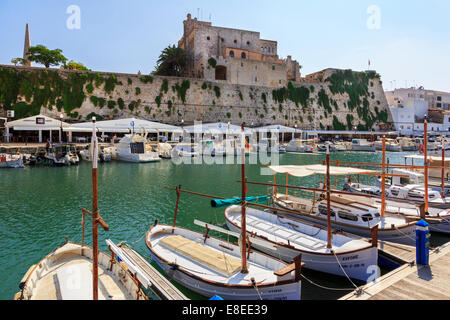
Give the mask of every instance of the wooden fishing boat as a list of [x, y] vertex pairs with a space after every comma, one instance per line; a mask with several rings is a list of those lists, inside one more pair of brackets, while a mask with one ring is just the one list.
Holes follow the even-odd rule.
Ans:
[[225, 300], [299, 300], [301, 296], [300, 263], [288, 265], [279, 260], [258, 252], [250, 251], [248, 255], [248, 273], [241, 272], [241, 247], [235, 244], [194, 231], [183, 228], [166, 225], [156, 224], [147, 232], [146, 243], [153, 260], [173, 279], [191, 290], [208, 298], [218, 295]]
[[[36, 265], [31, 266], [19, 285], [20, 292], [15, 295], [14, 299], [23, 300], [63, 300], [134, 299], [148, 299], [140, 289], [140, 284], [137, 279], [133, 279], [124, 266], [118, 264], [113, 255], [109, 255], [98, 251], [98, 223], [106, 230], [110, 230], [108, 226], [99, 215], [98, 210], [97, 187], [97, 157], [92, 157], [92, 180], [93, 190], [92, 213], [86, 209], [82, 209], [82, 244], [71, 243], [67, 239], [65, 244], [49, 254]], [[84, 245], [85, 215], [90, 214], [92, 218], [92, 230], [93, 244], [92, 248]], [[98, 143], [96, 134], [95, 117], [93, 117], [93, 131], [92, 141], [94, 154], [98, 154]]]
[[205, 223], [206, 234], [175, 226], [180, 194], [180, 187], [176, 187], [177, 197], [173, 226], [161, 225], [156, 222], [146, 235], [146, 243], [154, 261], [172, 278], [191, 290], [209, 298], [217, 295], [226, 300], [256, 300], [260, 299], [281, 300], [299, 300], [301, 296], [301, 255], [295, 257], [294, 262], [289, 265], [280, 260], [258, 252], [247, 249], [247, 238], [245, 218], [246, 213], [245, 156], [245, 137], [242, 133], [240, 148], [241, 152], [242, 201], [241, 205], [242, 223], [239, 245], [220, 239], [209, 236], [210, 227]]
[[[364, 239], [354, 237], [341, 232], [335, 232], [332, 236], [332, 248], [327, 248], [327, 229], [301, 220], [252, 208], [248, 208], [246, 212], [247, 216], [247, 230], [250, 236], [250, 241], [255, 248], [286, 261], [290, 261], [301, 253], [306, 268], [340, 276], [345, 276], [366, 282], [372, 274], [367, 267], [377, 265], [378, 253], [376, 240], [370, 242]], [[234, 205], [229, 207], [225, 210], [225, 217], [228, 228], [233, 231], [240, 232], [241, 216], [241, 206]], [[268, 241], [272, 246], [262, 246], [251, 241], [255, 236]]]
[[[71, 242], [67, 242], [50, 253], [38, 263], [31, 266], [19, 284], [20, 291], [14, 296], [14, 300], [93, 300], [92, 271], [92, 248]], [[101, 300], [141, 300], [146, 299], [145, 294], [140, 290], [138, 282], [134, 279], [123, 264], [117, 263], [111, 255], [100, 251], [98, 256], [99, 268], [98, 278], [99, 284], [98, 298]]]
[[[380, 214], [380, 207], [369, 203], [366, 198], [357, 200], [347, 195], [339, 195], [331, 197], [330, 201], [332, 218], [331, 223], [332, 227], [346, 232], [365, 237], [371, 237], [371, 229], [378, 226], [378, 238], [381, 240], [413, 245], [415, 242], [415, 222], [403, 216], [386, 216], [382, 217]], [[288, 195], [281, 193], [277, 193], [273, 195], [273, 202], [277, 207], [293, 211], [291, 214], [299, 213], [298, 218], [325, 226], [327, 223], [326, 215], [327, 217], [326, 201], [323, 196], [316, 200]]]

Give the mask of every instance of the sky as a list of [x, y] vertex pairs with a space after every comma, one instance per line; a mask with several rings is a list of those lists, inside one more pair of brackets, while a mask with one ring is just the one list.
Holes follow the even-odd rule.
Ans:
[[[370, 67], [381, 74], [385, 90], [402, 87], [423, 86], [427, 89], [450, 92], [450, 18], [450, 1], [446, 0], [390, 0], [257, 0], [167, 0], [163, 1], [143, 0], [0, 0], [0, 64], [11, 64], [11, 59], [23, 55], [25, 24], [29, 23], [32, 45], [43, 44], [51, 49], [60, 48], [68, 59], [83, 63], [92, 70], [101, 71], [148, 74], [153, 71], [161, 51], [169, 45], [177, 44], [183, 33], [183, 21], [188, 13], [204, 21], [211, 21], [213, 25], [261, 32], [261, 38], [278, 41], [278, 53], [281, 59], [290, 55], [302, 65], [302, 76], [328, 68], [352, 69], [358, 71], [366, 70]], [[80, 15], [74, 15], [78, 11], [67, 10], [74, 6], [78, 7]]]

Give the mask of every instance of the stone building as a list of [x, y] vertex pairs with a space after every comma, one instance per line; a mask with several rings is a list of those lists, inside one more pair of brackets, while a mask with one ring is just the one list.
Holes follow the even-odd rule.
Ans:
[[231, 84], [254, 85], [260, 86], [281, 87], [286, 85], [288, 81], [300, 81], [301, 77], [299, 63], [289, 56], [285, 59], [280, 59], [277, 52], [277, 41], [261, 39], [259, 32], [212, 26], [211, 22], [198, 21], [197, 18], [192, 19], [189, 13], [183, 23], [184, 27], [183, 35], [177, 45], [184, 49], [188, 57], [187, 70], [185, 76], [199, 79], [226, 81]]

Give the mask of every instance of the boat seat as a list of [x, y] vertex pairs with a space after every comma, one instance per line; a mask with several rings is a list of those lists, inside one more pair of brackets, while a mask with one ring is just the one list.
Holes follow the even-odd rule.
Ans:
[[92, 273], [88, 263], [79, 263], [77, 264], [72, 264], [57, 270], [56, 275], [59, 287], [62, 300], [92, 300], [93, 290], [93, 284]]
[[215, 271], [226, 277], [229, 277], [240, 270], [241, 266], [241, 260], [219, 251], [214, 250], [208, 247], [195, 242], [180, 235], [167, 236], [158, 242], [169, 249], [170, 249]]

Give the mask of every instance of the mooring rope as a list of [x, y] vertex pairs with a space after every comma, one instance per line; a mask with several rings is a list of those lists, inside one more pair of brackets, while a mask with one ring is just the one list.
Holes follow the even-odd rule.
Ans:
[[339, 291], [352, 291], [355, 289], [353, 288], [334, 288], [323, 286], [312, 281], [302, 274], [301, 277], [303, 278], [313, 285], [317, 286], [318, 287], [326, 290]]
[[358, 285], [357, 287], [348, 275], [344, 269], [339, 261], [339, 260], [334, 251], [335, 250], [331, 250], [331, 251], [335, 257], [338, 263], [338, 264], [342, 270], [345, 275], [351, 283], [356, 289], [358, 289]]

